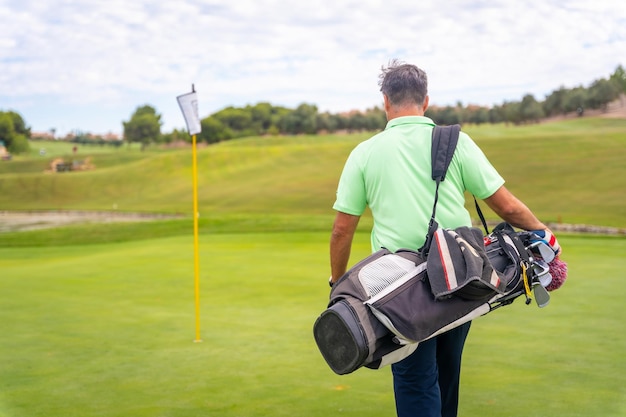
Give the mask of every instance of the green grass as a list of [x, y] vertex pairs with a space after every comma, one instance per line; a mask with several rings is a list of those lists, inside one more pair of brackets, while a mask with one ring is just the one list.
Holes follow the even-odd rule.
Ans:
[[524, 201], [545, 221], [571, 223], [598, 224], [617, 227], [626, 226], [626, 192], [626, 165], [626, 120], [614, 119], [578, 119], [578, 120], [521, 127], [508, 127], [503, 126], [468, 128], [468, 132], [476, 137], [479, 144], [506, 180], [509, 188]]
[[621, 278], [626, 259], [621, 252], [626, 249], [626, 240], [622, 238], [597, 238], [582, 236], [562, 237], [565, 259], [568, 263], [568, 280], [560, 290], [553, 292], [550, 305], [543, 309], [526, 307], [520, 300], [509, 310], [487, 316], [483, 321], [476, 321], [466, 351], [473, 358], [465, 361], [464, 378], [466, 385], [463, 397], [468, 415], [495, 416], [505, 415], [568, 416], [587, 416], [591, 415], [624, 416], [626, 411], [626, 363], [622, 357], [626, 347], [626, 338], [621, 304], [626, 286]]
[[[273, 233], [259, 234], [207, 234], [200, 236], [201, 272], [201, 343], [195, 343], [192, 236], [81, 246], [0, 249], [2, 307], [0, 311], [0, 417], [69, 416], [281, 416], [325, 416], [337, 414], [360, 417], [393, 415], [393, 400], [389, 368], [377, 371], [363, 369], [345, 377], [333, 374], [322, 359], [312, 339], [312, 324], [327, 300], [327, 232]], [[561, 241], [570, 270], [568, 280], [544, 310], [520, 302], [475, 321], [465, 351], [462, 379], [460, 416], [622, 416], [626, 410], [623, 309], [626, 240], [622, 238], [563, 236]], [[370, 248], [367, 234], [358, 234], [352, 259], [364, 257]]]
[[[336, 182], [348, 152], [367, 135], [248, 138], [199, 149], [200, 197], [201, 343], [195, 343], [190, 150], [78, 147], [80, 157], [91, 156], [97, 169], [83, 173], [43, 174], [53, 156], [72, 157], [71, 144], [50, 143], [45, 159], [36, 150], [0, 165], [0, 210], [109, 210], [182, 213], [188, 218], [129, 224], [85, 224], [38, 231], [0, 234], [0, 417], [73, 416], [81, 417], [206, 416], [394, 416], [390, 372], [363, 369], [346, 376], [335, 376], [324, 362], [312, 339], [312, 324], [327, 302], [328, 244]], [[626, 416], [626, 374], [623, 308], [626, 238], [559, 234], [570, 277], [545, 310], [519, 302], [475, 321], [464, 354], [460, 416]], [[626, 120], [586, 119], [530, 126], [470, 126], [466, 128], [506, 178], [509, 187], [544, 220], [623, 227], [626, 223], [626, 134]], [[352, 262], [369, 254], [369, 234], [357, 233]], [[359, 226], [362, 232], [372, 225], [367, 215]]]
[[[50, 169], [50, 164], [54, 159], [61, 158], [67, 161], [79, 161], [89, 158], [98, 160], [98, 168], [108, 167], [113, 165], [126, 163], [147, 157], [140, 152], [138, 144], [124, 145], [118, 148], [114, 148], [110, 146], [84, 145], [78, 144], [76, 153], [72, 152], [75, 144], [63, 141], [30, 141], [30, 151], [25, 154], [15, 154], [10, 162], [0, 163], [0, 175], [12, 173], [15, 174], [36, 173], [38, 174]], [[45, 150], [44, 155], [40, 154], [41, 149]]]
[[[626, 119], [586, 119], [518, 127], [501, 125], [467, 126], [466, 130], [472, 135], [507, 181], [507, 186], [546, 222], [579, 223], [618, 227], [626, 226], [626, 167]], [[198, 149], [200, 215], [214, 217], [300, 214], [313, 216], [329, 214], [341, 168], [350, 150], [369, 134], [254, 138], [232, 141]], [[189, 149], [163, 151], [154, 148], [144, 151], [123, 148], [92, 154], [96, 170], [81, 173], [43, 174], [39, 155], [0, 165], [0, 209], [18, 210], [65, 209], [138, 211], [156, 211], [191, 214], [191, 153]], [[495, 220], [495, 215], [487, 210], [487, 217]]]
[[[0, 233], [0, 247], [21, 247], [66, 246], [83, 245], [153, 239], [174, 236], [189, 235], [193, 230], [193, 222], [191, 218], [182, 219], [127, 223], [90, 223], [39, 230], [5, 233]], [[295, 214], [293, 215], [283, 215], [255, 216], [237, 215], [202, 218], [198, 222], [199, 234], [221, 234], [286, 232], [329, 231], [332, 225], [333, 218], [329, 215], [309, 216]], [[358, 228], [366, 229], [371, 228], [371, 218], [364, 218]]]

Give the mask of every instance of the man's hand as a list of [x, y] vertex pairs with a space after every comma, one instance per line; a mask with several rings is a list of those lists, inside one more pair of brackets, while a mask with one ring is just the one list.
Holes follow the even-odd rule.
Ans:
[[548, 228], [544, 230], [535, 230], [531, 232], [536, 235], [544, 242], [551, 247], [557, 257], [561, 252], [561, 248], [555, 236]]

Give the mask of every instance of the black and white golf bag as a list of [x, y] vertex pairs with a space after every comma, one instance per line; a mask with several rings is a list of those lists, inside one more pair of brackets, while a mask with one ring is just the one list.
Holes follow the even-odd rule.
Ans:
[[545, 306], [547, 293], [539, 280], [548, 271], [532, 266], [535, 257], [532, 232], [516, 232], [509, 224], [503, 223], [484, 239], [479, 229], [466, 227], [453, 230], [438, 229], [426, 260], [421, 251], [401, 250], [394, 253], [381, 249], [355, 265], [335, 283], [331, 291], [328, 307], [317, 319], [314, 325], [314, 338], [322, 355], [332, 370], [338, 374], [350, 373], [361, 367], [376, 369], [403, 359], [414, 351], [419, 343], [513, 302], [518, 296], [525, 295], [530, 301], [530, 289], [534, 288], [538, 304]]

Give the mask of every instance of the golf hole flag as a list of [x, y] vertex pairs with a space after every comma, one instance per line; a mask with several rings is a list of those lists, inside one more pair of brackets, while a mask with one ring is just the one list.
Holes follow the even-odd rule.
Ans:
[[197, 95], [194, 88], [191, 93], [184, 94], [177, 97], [178, 102], [186, 122], [187, 127], [190, 135], [195, 135], [201, 132], [201, 125], [199, 116], [198, 107]]
[[197, 95], [193, 83], [192, 86], [192, 92], [178, 96], [177, 100], [184, 116], [189, 133], [192, 137], [192, 154], [193, 188], [193, 203], [194, 243], [194, 272], [195, 294], [196, 337], [194, 342], [201, 342], [200, 333], [200, 309], [199, 286], [199, 263], [198, 220], [199, 215], [198, 206], [198, 183], [197, 164], [196, 135], [201, 132], [201, 126], [198, 109]]

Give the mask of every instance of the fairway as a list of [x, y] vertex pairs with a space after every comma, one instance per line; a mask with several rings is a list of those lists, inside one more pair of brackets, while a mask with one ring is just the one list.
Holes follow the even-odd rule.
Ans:
[[[377, 371], [362, 369], [348, 376], [333, 375], [316, 349], [312, 336], [312, 323], [325, 306], [328, 294], [327, 233], [289, 233], [201, 235], [201, 343], [194, 343], [193, 261], [191, 236], [78, 246], [26, 248], [0, 248], [0, 291], [2, 295], [0, 361], [0, 417], [64, 416], [320, 416], [393, 416], [394, 411], [389, 368]], [[623, 305], [626, 240], [618, 238], [560, 236], [570, 268], [568, 280], [544, 310], [520, 302], [475, 321], [467, 345], [462, 379], [460, 416], [623, 416], [626, 412]], [[352, 260], [365, 256], [369, 249], [369, 235], [359, 233]]]

